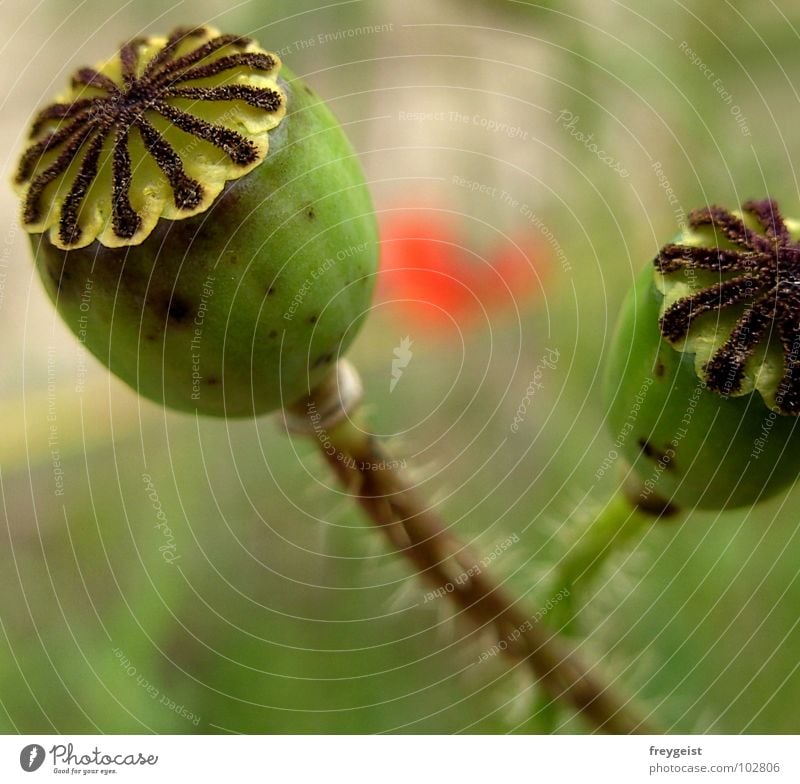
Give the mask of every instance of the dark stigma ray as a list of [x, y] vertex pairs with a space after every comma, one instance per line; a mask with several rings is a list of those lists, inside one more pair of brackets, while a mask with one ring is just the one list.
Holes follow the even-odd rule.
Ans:
[[185, 172], [182, 161], [171, 145], [165, 141], [159, 132], [145, 118], [140, 118], [136, 123], [146, 148], [168, 180], [173, 190], [174, 201], [176, 206], [183, 209], [192, 209], [202, 202], [204, 194], [202, 185], [188, 176]]
[[773, 316], [773, 307], [766, 303], [774, 292], [769, 292], [752, 304], [751, 308], [739, 319], [724, 345], [717, 350], [705, 367], [708, 387], [722, 394], [729, 395], [740, 391], [745, 374], [745, 364], [771, 325]]
[[18, 184], [26, 182], [31, 176], [42, 156], [51, 149], [69, 140], [77, 134], [85, 132], [93, 126], [84, 122], [87, 115], [82, 114], [73, 119], [72, 123], [50, 134], [39, 142], [28, 148], [21, 159], [15, 179]]
[[683, 246], [670, 243], [662, 248], [655, 260], [655, 265], [658, 270], [665, 274], [688, 268], [709, 270], [723, 272], [741, 269], [756, 269], [758, 260], [756, 254], [745, 256], [740, 252], [710, 247]]
[[172, 97], [195, 99], [203, 101], [230, 101], [237, 100], [242, 101], [253, 107], [273, 112], [280, 108], [282, 101], [282, 95], [270, 89], [257, 88], [245, 85], [229, 85], [211, 88], [197, 87], [172, 88], [165, 91], [165, 96]]
[[140, 37], [127, 42], [120, 50], [120, 61], [122, 78], [126, 87], [128, 87], [135, 81], [137, 69], [139, 62], [139, 48], [146, 42], [145, 39]]
[[702, 314], [714, 310], [719, 310], [742, 302], [753, 295], [754, 286], [746, 286], [744, 281], [754, 281], [749, 276], [742, 276], [715, 285], [679, 300], [668, 308], [660, 320], [660, 326], [662, 334], [668, 341], [678, 341], [687, 335], [693, 321]]
[[78, 221], [81, 206], [92, 183], [97, 176], [99, 159], [107, 133], [101, 131], [94, 136], [91, 141], [81, 163], [79, 171], [64, 201], [60, 215], [59, 234], [62, 244], [69, 245], [79, 241], [82, 234]]
[[115, 234], [123, 239], [131, 239], [141, 227], [141, 218], [132, 208], [129, 196], [132, 179], [131, 164], [128, 149], [128, 133], [126, 129], [121, 128], [117, 130], [112, 161], [113, 170], [112, 183], [112, 227]]
[[119, 92], [118, 85], [108, 77], [92, 68], [81, 68], [72, 78], [72, 83], [73, 87], [82, 85], [95, 88], [103, 89], [113, 95]]
[[753, 200], [746, 202], [743, 206], [743, 210], [755, 216], [767, 234], [767, 235], [784, 243], [790, 240], [790, 236], [789, 231], [781, 214], [777, 203], [773, 200], [765, 199], [767, 200]]
[[142, 75], [142, 79], [149, 79], [161, 65], [171, 60], [172, 56], [179, 45], [186, 40], [203, 36], [206, 32], [204, 28], [194, 28], [186, 27], [177, 29], [170, 34], [165, 45], [148, 63]]
[[800, 362], [798, 358], [800, 354], [800, 326], [797, 321], [796, 301], [793, 308], [782, 304], [784, 311], [784, 318], [779, 321], [779, 332], [784, 354], [784, 372], [776, 396], [777, 405], [784, 413], [796, 415], [800, 413]]
[[210, 77], [238, 67], [251, 69], [266, 72], [272, 71], [277, 64], [274, 58], [267, 54], [250, 52], [244, 52], [226, 56], [207, 64], [194, 67], [173, 76], [166, 85], [167, 88], [176, 84]]
[[181, 130], [204, 140], [224, 151], [233, 162], [242, 166], [252, 164], [258, 157], [258, 151], [254, 143], [242, 135], [223, 126], [212, 124], [193, 116], [162, 101], [158, 101], [151, 107]]
[[23, 214], [25, 223], [36, 223], [41, 216], [41, 209], [40, 198], [45, 188], [67, 169], [85, 142], [97, 130], [92, 126], [85, 126], [78, 135], [73, 138], [50, 167], [32, 180], [26, 195]]
[[40, 111], [33, 120], [29, 136], [32, 139], [38, 136], [43, 126], [47, 121], [69, 119], [82, 112], [93, 107], [99, 99], [81, 99], [69, 104], [53, 104]]
[[721, 207], [713, 206], [692, 211], [689, 215], [690, 226], [694, 229], [709, 225], [716, 231], [719, 230], [730, 240], [741, 247], [752, 250], [756, 249], [764, 251], [769, 249], [769, 242], [765, 237], [749, 230], [741, 219]]
[[222, 35], [212, 39], [194, 50], [166, 64], [159, 70], [153, 74], [155, 83], [159, 84], [163, 82], [165, 76], [184, 69], [202, 60], [225, 46], [234, 45], [246, 46], [251, 40], [247, 38], [235, 35]]

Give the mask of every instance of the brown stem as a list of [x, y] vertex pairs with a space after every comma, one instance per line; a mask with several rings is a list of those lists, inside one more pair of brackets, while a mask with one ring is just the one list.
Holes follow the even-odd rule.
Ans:
[[[421, 501], [395, 462], [391, 461], [374, 438], [357, 428], [349, 418], [339, 418], [338, 422], [321, 420], [317, 411], [331, 411], [330, 394], [335, 385], [328, 384], [323, 400], [318, 396], [295, 406], [291, 413], [294, 428], [315, 438], [324, 456], [346, 489], [358, 502], [367, 515], [388, 538], [396, 550], [412, 562], [417, 572], [434, 587], [454, 587], [448, 594], [479, 629], [492, 628], [504, 654], [527, 663], [541, 686], [551, 698], [569, 703], [596, 729], [613, 734], [652, 733], [659, 732], [638, 714], [630, 699], [618, 693], [559, 636], [519, 608], [517, 600], [478, 566], [480, 562], [432, 509]], [[297, 426], [303, 417], [312, 424], [303, 430]]]

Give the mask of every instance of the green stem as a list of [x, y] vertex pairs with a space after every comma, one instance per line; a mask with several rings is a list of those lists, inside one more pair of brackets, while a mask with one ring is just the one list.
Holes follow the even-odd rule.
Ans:
[[667, 504], [657, 502], [645, 507], [635, 502], [636, 495], [629, 486], [617, 492], [591, 521], [569, 544], [557, 567], [557, 576], [551, 594], [564, 596], [554, 610], [553, 624], [568, 634], [574, 630], [580, 598], [612, 555], [622, 551], [641, 536], [651, 526], [661, 519], [675, 514], [675, 509]]

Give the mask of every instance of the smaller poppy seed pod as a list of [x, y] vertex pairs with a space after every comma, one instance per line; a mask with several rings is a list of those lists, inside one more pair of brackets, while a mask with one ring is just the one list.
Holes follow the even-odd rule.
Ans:
[[649, 500], [662, 499], [681, 507], [717, 509], [747, 506], [774, 495], [791, 484], [800, 470], [800, 277], [800, 222], [783, 219], [775, 201], [750, 201], [735, 213], [716, 206], [691, 212], [686, 230], [660, 251], [652, 266], [645, 268], [625, 300], [613, 344], [605, 382], [609, 425], [618, 453], [624, 458], [637, 477], [635, 501], [646, 509]]
[[338, 122], [324, 103], [274, 55], [248, 38], [203, 27], [178, 29], [165, 38], [136, 38], [106, 62], [77, 71], [68, 90], [36, 116], [14, 181], [22, 201], [22, 224], [30, 234], [38, 271], [61, 317], [91, 352], [142, 395], [180, 410], [223, 416], [254, 416], [296, 401], [323, 380], [354, 337], [369, 308], [377, 262], [377, 230], [371, 202], [358, 161]]

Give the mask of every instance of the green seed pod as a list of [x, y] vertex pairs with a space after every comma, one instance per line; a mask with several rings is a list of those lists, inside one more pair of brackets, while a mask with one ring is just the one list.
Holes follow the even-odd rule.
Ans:
[[680, 506], [717, 509], [749, 505], [773, 495], [792, 483], [800, 470], [800, 431], [796, 415], [800, 412], [800, 223], [783, 220], [774, 201], [745, 203], [741, 212], [732, 213], [718, 207], [697, 210], [689, 216], [689, 227], [644, 270], [624, 303], [606, 376], [608, 421], [617, 449], [638, 476], [638, 502], [659, 498]]
[[108, 61], [76, 72], [69, 90], [37, 115], [15, 178], [39, 273], [62, 318], [91, 352], [142, 395], [177, 409], [224, 416], [252, 416], [272, 410], [304, 395], [320, 381], [354, 337], [370, 303], [377, 262], [377, 232], [371, 202], [358, 161], [338, 122], [323, 102], [272, 55], [249, 39], [204, 28], [175, 30], [168, 38], [135, 39]]

